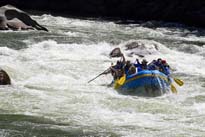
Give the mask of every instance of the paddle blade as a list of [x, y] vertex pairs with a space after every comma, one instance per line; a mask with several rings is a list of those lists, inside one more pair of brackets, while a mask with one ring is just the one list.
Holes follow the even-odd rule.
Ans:
[[173, 93], [177, 94], [177, 90], [175, 86], [172, 84], [171, 85], [171, 89], [172, 93]]
[[109, 55], [111, 57], [121, 57], [122, 55], [120, 48], [116, 48], [114, 49], [113, 49]]
[[119, 86], [120, 85], [123, 85], [126, 79], [126, 75], [124, 74], [118, 81]]
[[174, 78], [174, 80], [179, 86], [183, 86], [184, 84], [185, 83], [181, 80], [177, 78]]
[[117, 89], [125, 83], [126, 79], [126, 75], [124, 74], [121, 78], [115, 81], [114, 88]]

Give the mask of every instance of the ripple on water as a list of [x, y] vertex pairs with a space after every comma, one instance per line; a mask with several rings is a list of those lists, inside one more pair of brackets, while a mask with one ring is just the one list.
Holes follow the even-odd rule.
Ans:
[[[35, 16], [35, 18], [50, 29], [50, 32], [29, 31], [20, 33], [14, 32], [9, 32], [1, 33], [0, 53], [1, 67], [8, 71], [12, 79], [13, 86], [7, 87], [0, 87], [0, 132], [1, 136], [54, 136], [52, 137], [61, 136], [120, 136], [154, 136], [171, 136], [180, 137], [201, 136], [205, 136], [204, 125], [205, 104], [204, 85], [205, 79], [203, 50], [204, 36], [198, 37], [192, 32], [185, 28], [156, 26], [156, 28], [149, 28], [145, 26], [116, 24], [112, 22], [94, 21], [56, 17], [49, 15], [42, 16]], [[138, 53], [142, 53], [148, 61], [161, 57], [167, 60], [171, 67], [175, 69], [173, 76], [182, 79], [185, 83], [184, 87], [180, 87], [174, 83], [178, 91], [178, 95], [169, 94], [155, 98], [149, 98], [125, 95], [120, 94], [111, 88], [105, 86], [112, 81], [111, 76], [102, 76], [88, 84], [87, 81], [98, 75], [110, 66], [111, 62], [115, 62], [117, 59], [111, 60], [108, 55], [111, 50], [116, 47], [121, 47], [123, 53], [127, 55], [133, 51], [125, 50], [125, 45], [133, 42], [135, 44], [139, 42], [143, 43], [142, 49], [133, 49]], [[131, 57], [125, 57], [133, 61], [139, 56], [134, 55]]]

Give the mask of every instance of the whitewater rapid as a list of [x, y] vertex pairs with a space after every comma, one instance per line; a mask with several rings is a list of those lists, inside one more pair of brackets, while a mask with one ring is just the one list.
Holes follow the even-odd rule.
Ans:
[[[145, 137], [158, 136], [164, 137], [181, 136], [187, 137], [194, 136], [201, 137], [205, 136], [205, 124], [204, 120], [205, 116], [205, 74], [204, 70], [205, 62], [205, 37], [200, 34], [204, 31], [193, 28], [182, 27], [175, 24], [175, 27], [171, 27], [165, 23], [160, 23], [163, 25], [150, 28], [145, 25], [135, 24], [125, 25], [112, 22], [55, 17], [50, 15], [44, 15], [40, 16], [31, 16], [48, 28], [51, 32], [38, 32], [34, 31], [16, 32], [8, 31], [0, 33], [1, 44], [0, 45], [0, 67], [7, 71], [11, 78], [12, 82], [12, 86], [0, 86], [0, 136], [4, 137], [16, 135], [28, 137], [29, 136], [123, 136], [132, 137], [141, 136]], [[116, 47], [120, 47], [126, 58], [134, 62], [136, 58], [143, 59], [135, 55], [131, 52], [143, 54], [148, 61], [159, 58], [166, 59], [173, 69], [173, 76], [182, 79], [186, 84], [182, 87], [176, 86], [179, 94], [174, 94], [170, 93], [160, 97], [152, 98], [148, 98], [135, 96], [121, 95], [111, 87], [106, 86], [113, 80], [110, 75], [101, 76], [90, 84], [86, 83], [91, 79], [109, 67], [117, 59], [109, 59], [109, 52]], [[132, 43], [139, 43], [145, 46], [141, 49], [126, 50], [126, 46]]]

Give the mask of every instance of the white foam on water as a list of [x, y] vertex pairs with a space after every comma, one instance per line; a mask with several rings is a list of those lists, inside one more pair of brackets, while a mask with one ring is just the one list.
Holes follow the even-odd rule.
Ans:
[[193, 108], [194, 109], [201, 115], [204, 115], [205, 113], [205, 109], [204, 109], [205, 107], [205, 103], [194, 103]]
[[[112, 79], [110, 76], [103, 76], [89, 84], [86, 82], [100, 73], [109, 66], [112, 61], [108, 56], [109, 52], [113, 49], [113, 45], [104, 42], [90, 45], [80, 44], [61, 44], [51, 40], [38, 43], [30, 45], [28, 48], [16, 51], [8, 49], [4, 49], [8, 54], [7, 61], [10, 60], [7, 65], [11, 68], [14, 77], [13, 80], [16, 87], [20, 87], [21, 92], [17, 92], [22, 98], [15, 97], [18, 95], [11, 95], [6, 97], [3, 101], [10, 98], [14, 98], [16, 107], [13, 108], [12, 103], [1, 108], [13, 109], [16, 113], [21, 113], [33, 115], [42, 116], [56, 120], [63, 119], [58, 122], [70, 123], [71, 122], [84, 126], [96, 127], [102, 130], [101, 128], [107, 129], [107, 125], [114, 132], [119, 133], [124, 136], [144, 135], [146, 136], [155, 132], [148, 129], [160, 130], [165, 132], [167, 128], [171, 128], [175, 129], [174, 123], [169, 124], [162, 120], [161, 113], [162, 109], [167, 114], [171, 109], [160, 108], [159, 113], [157, 110], [157, 99], [156, 101], [156, 109], [146, 108], [145, 102], [149, 103], [149, 99], [144, 101], [125, 96], [119, 94], [111, 88], [104, 86], [109, 83]], [[188, 73], [197, 68], [188, 68], [190, 60], [189, 57], [191, 54], [173, 51], [161, 44], [154, 41], [145, 41], [144, 42], [146, 48], [154, 53], [146, 56], [149, 61], [160, 56], [160, 57], [164, 58], [173, 66], [174, 64], [178, 72]], [[121, 105], [117, 110], [116, 105], [108, 105], [107, 102], [110, 101], [114, 103], [118, 103], [114, 100], [119, 100], [124, 104], [128, 103], [126, 109]], [[198, 66], [198, 75], [205, 75], [197, 62], [196, 67]], [[175, 102], [177, 106], [172, 113], [181, 108], [179, 99], [179, 102]], [[163, 101], [168, 99], [175, 100], [165, 96], [158, 99]], [[193, 55], [192, 59], [198, 59], [202, 60], [201, 56]], [[141, 130], [140, 134], [131, 129], [132, 128]], [[157, 45], [159, 49], [157, 50], [153, 47], [153, 43]], [[187, 110], [180, 110], [182, 113], [187, 114]], [[140, 106], [140, 104], [147, 109], [143, 110]], [[175, 61], [180, 58], [183, 59], [178, 62]], [[178, 128], [183, 128], [183, 126], [179, 124]], [[6, 53], [2, 57], [6, 58]], [[131, 51], [122, 51], [126, 53]], [[6, 94], [4, 91], [2, 97]]]
[[[205, 65], [203, 53], [204, 46], [199, 48], [195, 47], [196, 53], [192, 54], [184, 51], [177, 51], [169, 48], [161, 43], [154, 40], [141, 39], [135, 40], [135, 39], [124, 41], [118, 45], [111, 44], [107, 42], [94, 42], [95, 44], [60, 43], [53, 40], [46, 40], [41, 42], [35, 43], [29, 40], [23, 40], [29, 47], [19, 50], [15, 50], [3, 47], [0, 48], [0, 66], [8, 72], [12, 79], [13, 86], [9, 88], [3, 86], [0, 90], [0, 108], [7, 111], [12, 114], [21, 114], [38, 116], [48, 118], [60, 123], [71, 126], [78, 126], [88, 131], [103, 132], [110, 132], [122, 136], [194, 136], [201, 135], [199, 129], [203, 127], [201, 123], [192, 117], [197, 117], [204, 114], [204, 105], [203, 101], [198, 103], [196, 98], [203, 93], [199, 77], [205, 77], [204, 67]], [[175, 84], [178, 90], [178, 95], [169, 94], [156, 98], [146, 98], [142, 97], [121, 95], [111, 87], [105, 86], [110, 83], [113, 78], [109, 75], [100, 77], [88, 84], [87, 82], [102, 72], [110, 66], [111, 62], [114, 62], [118, 59], [110, 59], [108, 55], [112, 49], [120, 46], [127, 59], [134, 61], [139, 56], [127, 57], [132, 52], [144, 53], [145, 57], [149, 62], [160, 57], [167, 60], [171, 67], [175, 69], [174, 74], [183, 78], [185, 85], [180, 88]], [[91, 31], [102, 28], [103, 32], [109, 32], [116, 31], [120, 33], [127, 30], [126, 34], [138, 34], [143, 35], [148, 32], [151, 37], [166, 37], [166, 31], [149, 29], [144, 27], [129, 28], [129, 26], [117, 25], [112, 22], [102, 22], [56, 17], [49, 15], [33, 16], [41, 22], [54, 30], [53, 26], [68, 28], [64, 31], [57, 32], [72, 37], [84, 35], [84, 32]], [[126, 51], [124, 46], [132, 42], [139, 42], [145, 45], [144, 49], [139, 50], [135, 49]], [[83, 31], [79, 33], [71, 31], [70, 28], [75, 28]], [[177, 33], [173, 36], [177, 39], [182, 39]], [[195, 37], [190, 37], [184, 40], [193, 40]], [[199, 38], [195, 41], [203, 41], [204, 38]], [[189, 122], [193, 122], [192, 126]]]

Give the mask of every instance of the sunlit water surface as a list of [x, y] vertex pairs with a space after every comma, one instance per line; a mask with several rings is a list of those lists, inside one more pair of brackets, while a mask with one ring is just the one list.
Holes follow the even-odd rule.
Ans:
[[[192, 136], [205, 137], [205, 45], [205, 38], [203, 30], [199, 30], [192, 28], [188, 28], [175, 24], [172, 25], [163, 23], [159, 26], [150, 28], [140, 24], [121, 25], [111, 22], [65, 18], [48, 15], [32, 16], [36, 20], [48, 28], [51, 32], [35, 31], [14, 32], [12, 31], [0, 32], [0, 67], [8, 72], [12, 81], [12, 86], [0, 86], [0, 136], [3, 137], [17, 136], [22, 137], [36, 137], [93, 136], [109, 136], [116, 137], [120, 136], [131, 137], [165, 137], [188, 137]], [[178, 91], [177, 95], [169, 93], [160, 97], [151, 98], [125, 95], [120, 94], [111, 87], [107, 86], [113, 78], [109, 75], [102, 76], [88, 84], [87, 82], [109, 67], [111, 63], [116, 61], [116, 59], [110, 59], [108, 55], [111, 50], [116, 47], [120, 47], [127, 58], [133, 61], [137, 58], [142, 59], [136, 55], [130, 55], [133, 51], [143, 55], [149, 61], [160, 57], [167, 60], [167, 61], [173, 69], [173, 76], [181, 79], [186, 83], [182, 88], [175, 84]], [[130, 43], [140, 43], [144, 45], [142, 49], [125, 50]]]

